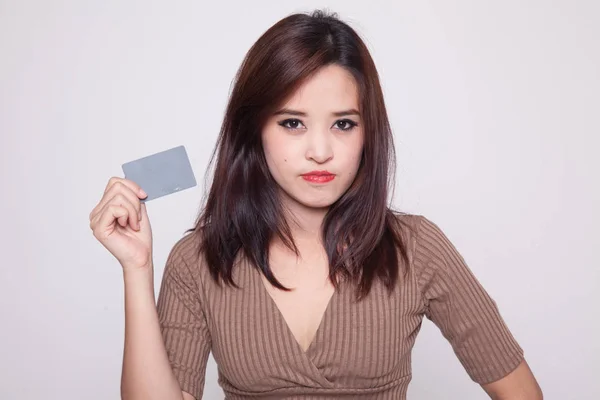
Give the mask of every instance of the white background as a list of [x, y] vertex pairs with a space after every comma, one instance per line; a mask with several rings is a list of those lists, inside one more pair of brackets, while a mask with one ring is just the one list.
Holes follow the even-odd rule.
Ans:
[[[328, 6], [364, 36], [379, 69], [396, 140], [398, 169], [395, 205], [403, 211], [425, 215], [441, 226], [493, 297], [520, 344], [548, 399], [599, 399], [599, 339], [600, 239], [599, 139], [600, 129], [600, 7], [597, 1], [369, 1], [289, 2], [275, 1], [231, 2], [169, 1], [158, 2], [69, 0], [61, 1], [0, 0], [0, 145], [1, 179], [0, 399], [118, 399], [123, 342], [123, 285], [118, 263], [93, 238], [87, 219], [110, 176], [121, 175], [121, 163], [179, 145], [185, 144], [200, 184], [219, 128], [235, 71], [249, 47], [269, 26], [290, 13]], [[470, 380], [436, 327], [427, 320], [416, 343], [409, 399], [482, 399], [486, 395]], [[157, 290], [168, 251], [197, 217], [203, 189], [204, 185], [151, 202], [148, 206], [154, 231]], [[213, 359], [209, 360], [205, 398], [222, 399]]]

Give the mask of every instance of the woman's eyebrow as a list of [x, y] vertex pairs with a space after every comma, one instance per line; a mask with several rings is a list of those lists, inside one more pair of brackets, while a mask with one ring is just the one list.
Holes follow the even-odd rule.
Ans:
[[[308, 115], [307, 113], [302, 111], [284, 108], [277, 111], [272, 114], [275, 115], [280, 115], [285, 114], [297, 116], [301, 116], [305, 117]], [[347, 110], [333, 112], [332, 115], [338, 117], [350, 115], [355, 115], [360, 116], [360, 112], [355, 109], [349, 109]]]

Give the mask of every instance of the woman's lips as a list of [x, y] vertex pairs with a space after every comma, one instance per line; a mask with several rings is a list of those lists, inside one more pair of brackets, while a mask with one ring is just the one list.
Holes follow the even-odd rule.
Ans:
[[327, 171], [311, 171], [311, 172], [304, 174], [301, 175], [303, 179], [309, 182], [314, 183], [324, 183], [332, 181], [335, 177], [335, 174], [333, 174]]

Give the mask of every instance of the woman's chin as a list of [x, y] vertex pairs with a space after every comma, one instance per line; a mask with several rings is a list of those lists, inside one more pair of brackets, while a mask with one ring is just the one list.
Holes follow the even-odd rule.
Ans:
[[329, 208], [335, 201], [335, 199], [297, 199], [298, 203], [305, 208], [317, 210], [325, 210]]
[[333, 194], [320, 193], [317, 195], [310, 195], [310, 193], [302, 192], [295, 193], [283, 192], [284, 196], [283, 199], [288, 208], [316, 210], [325, 210], [332, 206], [340, 197]]

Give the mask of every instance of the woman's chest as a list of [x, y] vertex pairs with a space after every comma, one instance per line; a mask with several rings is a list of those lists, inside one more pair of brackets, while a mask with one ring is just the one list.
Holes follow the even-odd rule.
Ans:
[[[355, 301], [353, 289], [350, 285], [343, 285], [331, 296], [310, 343], [302, 346], [274, 301], [257, 276], [246, 276], [240, 289], [225, 287], [214, 289], [206, 308], [211, 334], [213, 356], [217, 362], [223, 384], [245, 391], [258, 392], [296, 385], [319, 388], [350, 387], [367, 387], [374, 384], [381, 385], [410, 375], [410, 353], [422, 321], [422, 307], [412, 283], [407, 281], [390, 294], [377, 282], [367, 297], [359, 302]], [[306, 307], [313, 307], [312, 302], [307, 302]]]

